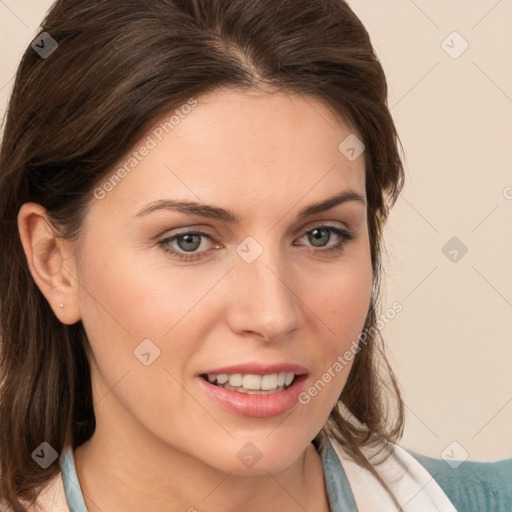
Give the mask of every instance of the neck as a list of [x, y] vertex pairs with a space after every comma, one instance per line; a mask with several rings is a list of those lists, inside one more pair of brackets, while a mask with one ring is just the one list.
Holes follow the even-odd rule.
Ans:
[[145, 438], [143, 434], [134, 436], [123, 429], [109, 429], [110, 436], [99, 425], [89, 441], [78, 447], [74, 452], [75, 466], [88, 512], [126, 512], [131, 510], [180, 511], [196, 512], [206, 509], [210, 512], [290, 511], [309, 510], [328, 512], [329, 508], [321, 458], [311, 443], [292, 465], [281, 471], [271, 474], [249, 476], [224, 473], [187, 454], [157, 440]]

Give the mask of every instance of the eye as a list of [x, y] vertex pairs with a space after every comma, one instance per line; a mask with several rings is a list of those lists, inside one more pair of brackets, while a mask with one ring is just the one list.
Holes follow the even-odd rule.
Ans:
[[[185, 231], [166, 238], [158, 242], [165, 252], [170, 254], [181, 261], [192, 261], [203, 257], [209, 249], [198, 250], [202, 245], [202, 239], [207, 239], [210, 243], [213, 242], [212, 236], [205, 232], [201, 231]], [[313, 247], [311, 252], [318, 253], [322, 253], [341, 252], [346, 244], [355, 238], [349, 231], [338, 227], [325, 225], [320, 225], [304, 233], [301, 238], [306, 237]], [[331, 240], [333, 233], [339, 240], [329, 247], [328, 244]]]
[[326, 249], [314, 249], [313, 252], [318, 252], [323, 253], [327, 252], [331, 253], [336, 251], [340, 252], [348, 242], [354, 239], [354, 235], [347, 230], [338, 227], [326, 225], [320, 225], [306, 232], [302, 238], [307, 237], [308, 241], [312, 243], [313, 247], [325, 247], [331, 240], [333, 234], [338, 238], [337, 242]]
[[[182, 261], [191, 261], [202, 257], [203, 250], [201, 253], [195, 252], [201, 245], [201, 238], [205, 238], [211, 241], [213, 241], [212, 237], [207, 233], [200, 231], [189, 231], [177, 234], [167, 238], [159, 242], [165, 252], [171, 254]], [[173, 242], [176, 242], [178, 251], [172, 246]]]

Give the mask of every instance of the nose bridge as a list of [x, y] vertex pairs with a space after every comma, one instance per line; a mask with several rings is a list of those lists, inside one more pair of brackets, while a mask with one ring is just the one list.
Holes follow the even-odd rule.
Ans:
[[293, 290], [293, 267], [288, 264], [278, 244], [267, 246], [272, 236], [268, 236], [265, 244], [251, 237], [247, 237], [236, 249], [235, 262], [232, 277], [239, 289], [234, 292], [230, 310], [230, 324], [232, 328], [241, 331], [252, 331], [263, 335], [269, 340], [276, 338], [294, 328], [298, 319], [297, 298]]

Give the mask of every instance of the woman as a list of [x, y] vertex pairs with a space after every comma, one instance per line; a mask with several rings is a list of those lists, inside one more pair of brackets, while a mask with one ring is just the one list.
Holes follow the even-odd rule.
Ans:
[[42, 25], [42, 31], [22, 58], [8, 112], [0, 162], [2, 231], [1, 268], [1, 498], [11, 510], [129, 511], [336, 510], [457, 510], [443, 488], [415, 458], [396, 444], [403, 430], [403, 403], [377, 337], [381, 239], [382, 228], [404, 182], [397, 134], [386, 103], [387, 83], [366, 31], [347, 4], [339, 0], [109, 0], [57, 0]]

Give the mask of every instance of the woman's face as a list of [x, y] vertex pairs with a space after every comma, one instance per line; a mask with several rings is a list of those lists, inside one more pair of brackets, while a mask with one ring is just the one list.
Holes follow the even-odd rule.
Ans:
[[[108, 174], [95, 192], [81, 240], [80, 266], [75, 269], [80, 286], [79, 313], [95, 355], [91, 365], [98, 436], [120, 443], [130, 443], [168, 455], [177, 451], [225, 472], [256, 474], [281, 470], [297, 459], [325, 423], [347, 379], [352, 361], [342, 358], [362, 330], [370, 303], [372, 274], [366, 212], [364, 153], [356, 159], [349, 147], [351, 130], [337, 123], [323, 105], [313, 99], [279, 93], [237, 92], [224, 89], [189, 102], [157, 123], [126, 158]], [[283, 380], [272, 375], [282, 373], [302, 374], [288, 390], [273, 389], [257, 394], [223, 389], [201, 376], [227, 373], [230, 385], [273, 388]], [[324, 210], [302, 215], [302, 211], [349, 190], [363, 199], [350, 199]], [[196, 203], [195, 211], [183, 212], [165, 202]], [[231, 213], [239, 219], [235, 221], [219, 211]]]

